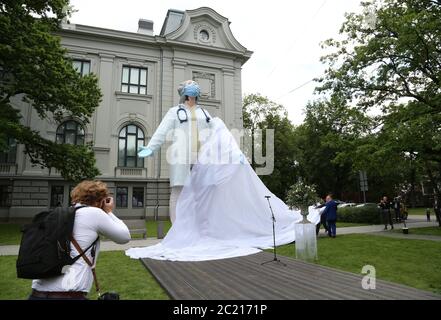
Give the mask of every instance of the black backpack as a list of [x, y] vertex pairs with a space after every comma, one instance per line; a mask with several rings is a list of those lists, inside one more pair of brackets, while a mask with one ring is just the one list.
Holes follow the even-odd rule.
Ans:
[[91, 248], [94, 247], [93, 251], [95, 251], [95, 246], [99, 237], [81, 254], [73, 258], [70, 255], [70, 246], [75, 218], [75, 211], [84, 206], [79, 207], [57, 208], [52, 211], [47, 211], [41, 212], [34, 217], [31, 224], [27, 225], [22, 228], [23, 233], [20, 246], [18, 258], [16, 263], [17, 277], [27, 279], [41, 279], [59, 276], [66, 272], [65, 266], [69, 266], [76, 262], [81, 256]]

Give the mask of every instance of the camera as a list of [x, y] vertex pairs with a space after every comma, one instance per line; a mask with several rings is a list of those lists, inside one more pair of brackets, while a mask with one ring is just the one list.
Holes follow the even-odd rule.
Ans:
[[106, 292], [102, 294], [98, 297], [98, 300], [120, 300], [120, 295], [118, 293], [114, 292]]

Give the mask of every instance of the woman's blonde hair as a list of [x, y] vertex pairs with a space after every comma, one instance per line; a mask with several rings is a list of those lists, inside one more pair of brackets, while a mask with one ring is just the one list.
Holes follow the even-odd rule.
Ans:
[[104, 182], [96, 180], [85, 180], [78, 184], [71, 192], [71, 198], [73, 203], [79, 203], [92, 206], [96, 206], [100, 204], [103, 200], [109, 197], [109, 192], [107, 186]]

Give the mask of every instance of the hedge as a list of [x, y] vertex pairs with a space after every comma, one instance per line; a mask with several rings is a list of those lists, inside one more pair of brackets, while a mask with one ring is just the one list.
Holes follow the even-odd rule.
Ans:
[[368, 204], [361, 207], [348, 207], [338, 208], [337, 217], [338, 221], [343, 222], [359, 223], [378, 224], [382, 224], [382, 218], [378, 207], [374, 204]]

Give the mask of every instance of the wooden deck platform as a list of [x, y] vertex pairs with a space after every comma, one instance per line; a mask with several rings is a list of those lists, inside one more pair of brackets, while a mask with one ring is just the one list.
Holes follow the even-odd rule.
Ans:
[[266, 299], [422, 299], [441, 299], [441, 296], [424, 291], [376, 279], [376, 290], [363, 290], [361, 283], [363, 275], [359, 275], [313, 264], [286, 257], [279, 257], [287, 266], [272, 263], [261, 265], [261, 263], [273, 259], [273, 254], [264, 252], [249, 256], [220, 260], [197, 262], [181, 262], [161, 261], [149, 259], [141, 259], [142, 262], [166, 291], [171, 298], [181, 300], [217, 299], [224, 300], [247, 299], [259, 300]]

